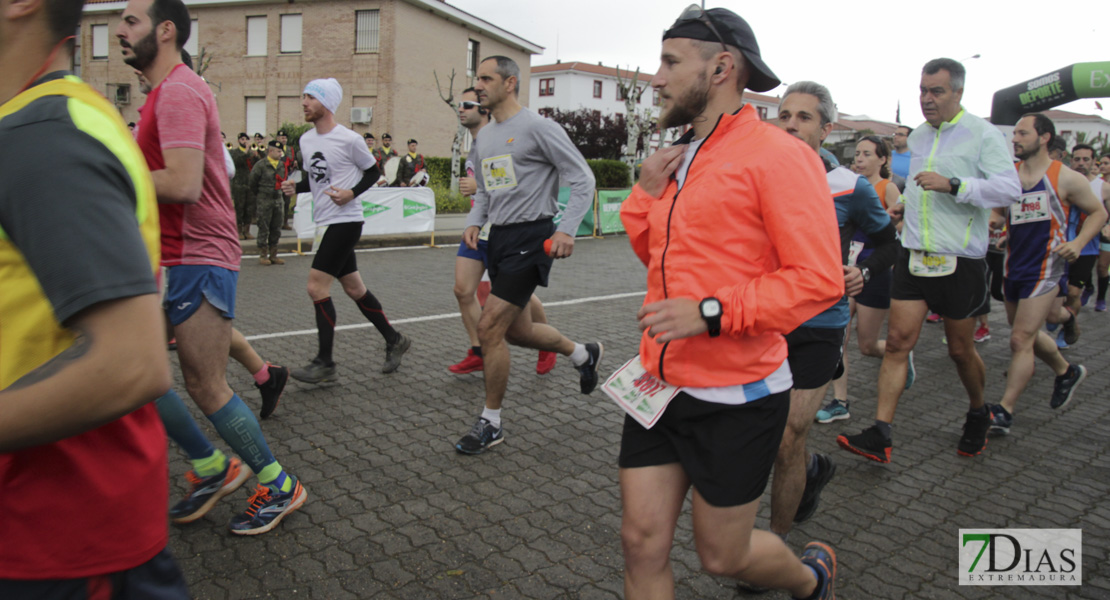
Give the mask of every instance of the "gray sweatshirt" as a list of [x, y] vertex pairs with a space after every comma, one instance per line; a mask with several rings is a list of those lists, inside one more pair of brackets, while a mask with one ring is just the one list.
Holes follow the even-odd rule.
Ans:
[[534, 221], [555, 216], [558, 210], [557, 199], [560, 176], [571, 184], [571, 195], [557, 230], [574, 237], [581, 221], [592, 205], [596, 181], [585, 160], [560, 125], [524, 107], [519, 112], [502, 123], [492, 122], [481, 130], [469, 158], [476, 167], [477, 191], [473, 197], [474, 203], [467, 219], [467, 226], [482, 227], [488, 220], [495, 226]]

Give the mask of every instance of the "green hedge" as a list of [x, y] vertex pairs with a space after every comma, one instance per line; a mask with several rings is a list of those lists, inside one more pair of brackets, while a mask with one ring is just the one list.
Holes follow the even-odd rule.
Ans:
[[586, 161], [594, 173], [597, 188], [626, 188], [631, 185], [630, 172], [629, 166], [619, 160], [603, 159], [591, 159]]
[[[449, 157], [425, 157], [425, 162], [430, 179], [429, 186], [438, 185], [450, 188], [451, 169]], [[465, 158], [460, 156], [460, 173], [464, 173]]]

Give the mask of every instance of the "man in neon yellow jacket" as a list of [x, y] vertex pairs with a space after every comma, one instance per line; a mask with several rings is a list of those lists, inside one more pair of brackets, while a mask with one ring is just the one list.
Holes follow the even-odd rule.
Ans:
[[943, 316], [949, 355], [968, 394], [970, 407], [957, 449], [960, 456], [977, 456], [985, 446], [989, 417], [984, 405], [985, 366], [974, 347], [973, 335], [977, 317], [989, 312], [988, 274], [985, 259], [988, 244], [990, 208], [1012, 205], [1022, 192], [1003, 134], [988, 122], [965, 111], [961, 105], [966, 70], [958, 61], [942, 58], [929, 61], [922, 70], [919, 99], [926, 122], [914, 130], [908, 141], [911, 158], [909, 176], [902, 201], [904, 205], [903, 251], [895, 264], [888, 337], [878, 385], [878, 404], [875, 424], [856, 435], [840, 435], [837, 440], [841, 447], [875, 461], [889, 463], [891, 450], [891, 425], [901, 392], [914, 382], [912, 353], [928, 310]]

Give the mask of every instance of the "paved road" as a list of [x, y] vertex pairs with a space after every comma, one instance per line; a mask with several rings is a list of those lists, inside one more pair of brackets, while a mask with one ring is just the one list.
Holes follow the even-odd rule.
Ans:
[[[480, 375], [452, 376], [445, 367], [463, 357], [467, 343], [451, 291], [454, 248], [360, 252], [361, 272], [398, 328], [413, 338], [414, 345], [397, 374], [379, 374], [385, 344], [372, 328], [340, 330], [335, 343], [341, 381], [320, 387], [291, 382], [275, 415], [262, 424], [276, 457], [308, 487], [309, 502], [271, 534], [250, 538], [231, 536], [225, 522], [245, 506], [249, 491], [241, 489], [197, 523], [172, 529], [170, 544], [197, 598], [584, 598], [620, 598], [623, 587], [616, 460], [622, 412], [598, 391], [587, 397], [577, 392], [577, 374], [565, 359], [546, 377], [534, 374], [535, 352], [516, 349], [504, 414], [507, 440], [484, 456], [464, 457], [452, 448], [480, 412], [483, 390]], [[967, 404], [934, 325], [927, 325], [917, 352], [918, 382], [903, 398], [896, 425], [893, 464], [876, 465], [836, 449], [836, 434], [857, 431], [870, 420], [878, 362], [852, 350], [853, 419], [812, 429], [811, 448], [832, 454], [840, 467], [815, 517], [790, 534], [795, 550], [812, 538], [833, 543], [840, 559], [840, 598], [1110, 598], [1110, 465], [1106, 360], [1110, 337], [1110, 313], [1082, 313], [1083, 339], [1069, 356], [1093, 369], [1072, 406], [1059, 413], [1050, 410], [1051, 373], [1041, 364], [1025, 396], [1012, 436], [992, 440], [984, 456], [966, 460], [954, 452]], [[556, 264], [550, 289], [540, 291], [552, 324], [574, 339], [605, 341], [605, 372], [636, 352], [638, 336], [635, 320], [645, 273], [621, 236], [578, 241], [573, 258]], [[1081, 588], [980, 588], [957, 586], [958, 528], [1007, 527], [1083, 528], [1084, 584]], [[247, 258], [240, 276], [237, 325], [253, 342], [267, 360], [295, 366], [315, 355], [315, 335], [287, 333], [314, 329], [314, 317], [304, 288], [310, 257], [288, 257], [286, 266], [263, 267]], [[672, 551], [679, 598], [736, 598], [732, 582], [700, 573], [686, 507]], [[1004, 317], [998, 305], [991, 319], [994, 340], [979, 346], [987, 364], [989, 400], [1000, 397], [1008, 355]], [[252, 407], [259, 402], [246, 371], [233, 364], [228, 379]], [[171, 447], [172, 495], [184, 492], [185, 459]], [[336, 300], [340, 325], [366, 323], [350, 301]], [[767, 527], [767, 497], [756, 524]]]

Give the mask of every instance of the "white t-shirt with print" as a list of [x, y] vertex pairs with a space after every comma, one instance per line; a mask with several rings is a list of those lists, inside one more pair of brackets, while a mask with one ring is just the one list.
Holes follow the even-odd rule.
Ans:
[[301, 136], [300, 145], [314, 203], [314, 219], [318, 227], [337, 223], [360, 222], [364, 220], [361, 202], [355, 199], [340, 207], [324, 192], [331, 187], [339, 189], [351, 189], [362, 179], [364, 171], [374, 165], [375, 161], [361, 136], [339, 124], [327, 134], [318, 134], [314, 128]]

